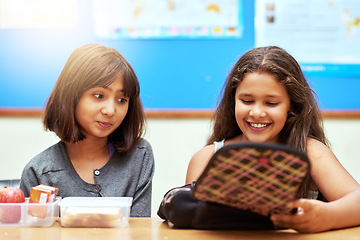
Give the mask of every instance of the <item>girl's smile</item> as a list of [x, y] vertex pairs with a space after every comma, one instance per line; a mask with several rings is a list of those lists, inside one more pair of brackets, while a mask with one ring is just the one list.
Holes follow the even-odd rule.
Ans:
[[235, 114], [238, 125], [243, 134], [242, 135], [243, 141], [266, 142], [275, 142], [279, 139], [279, 134], [283, 128], [287, 119], [290, 106], [290, 98], [284, 86], [272, 75], [265, 73], [248, 73], [239, 84], [236, 90], [235, 99]]
[[267, 127], [271, 125], [271, 123], [254, 123], [248, 122], [249, 128], [253, 130], [254, 131], [262, 131], [266, 129]]

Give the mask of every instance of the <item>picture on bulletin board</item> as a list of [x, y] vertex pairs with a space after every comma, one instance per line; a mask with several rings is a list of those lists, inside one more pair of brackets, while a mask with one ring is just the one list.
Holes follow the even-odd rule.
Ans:
[[306, 72], [324, 76], [350, 76], [360, 77], [360, 4], [358, 0], [320, 0], [312, 1], [294, 0], [290, 1], [274, 0], [256, 0], [255, 9], [255, 46], [277, 45], [289, 51], [302, 65]]
[[243, 16], [242, 1], [236, 0], [168, 0], [164, 1], [154, 0], [125, 0], [121, 1], [115, 0], [93, 0], [92, 5], [95, 33], [97, 37], [108, 39], [124, 39], [128, 38], [133, 39], [143, 38], [147, 39], [162, 38], [170, 39], [203, 38], [240, 38], [243, 33]]

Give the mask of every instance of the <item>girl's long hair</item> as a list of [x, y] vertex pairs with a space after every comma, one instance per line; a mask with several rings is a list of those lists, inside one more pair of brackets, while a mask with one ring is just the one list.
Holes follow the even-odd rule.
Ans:
[[[304, 76], [300, 67], [296, 60], [288, 53], [284, 50], [275, 46], [264, 47], [256, 48], [247, 52], [240, 58], [231, 71], [227, 78], [222, 90], [221, 99], [213, 117], [213, 132], [208, 140], [208, 144], [225, 139], [226, 140], [242, 134], [235, 118], [235, 93], [238, 86], [247, 74], [252, 73], [268, 73], [275, 77], [286, 89], [290, 98], [290, 109], [286, 123], [279, 136], [279, 143], [286, 144], [306, 153], [306, 146], [308, 138], [313, 138], [318, 140], [327, 145], [328, 144], [324, 134], [322, 118], [318, 105], [315, 98], [316, 94], [310, 87]], [[308, 193], [310, 182], [310, 176], [302, 193], [303, 197]]]

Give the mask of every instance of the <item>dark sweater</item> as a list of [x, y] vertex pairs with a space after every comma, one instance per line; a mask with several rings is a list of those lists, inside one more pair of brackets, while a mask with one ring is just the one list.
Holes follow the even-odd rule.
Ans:
[[154, 169], [154, 158], [151, 146], [146, 140], [142, 139], [140, 143], [131, 153], [124, 156], [116, 152], [112, 156], [107, 164], [100, 169], [94, 171], [94, 178], [95, 184], [88, 183], [82, 180], [75, 170], [68, 156], [64, 143], [60, 142], [50, 147], [32, 159], [24, 168], [21, 179], [20, 187], [24, 192], [25, 196], [29, 196], [32, 187], [41, 184], [57, 187], [59, 190], [58, 196], [63, 198], [72, 196], [75, 197], [94, 197], [98, 196], [109, 197], [133, 197], [133, 201], [130, 213], [131, 217], [150, 217], [151, 213], [151, 202], [152, 180]]

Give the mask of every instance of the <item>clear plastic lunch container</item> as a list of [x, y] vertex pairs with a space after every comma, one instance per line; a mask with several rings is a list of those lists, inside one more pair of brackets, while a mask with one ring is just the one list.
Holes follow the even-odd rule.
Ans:
[[61, 225], [64, 227], [111, 227], [122, 228], [128, 226], [129, 220], [130, 210], [132, 203], [132, 197], [66, 197], [59, 203], [61, 219]]
[[59, 196], [54, 202], [41, 204], [39, 203], [29, 203], [29, 198], [26, 198], [24, 203], [0, 203], [0, 227], [48, 227], [52, 226], [59, 216], [59, 207], [58, 205], [61, 200]]

